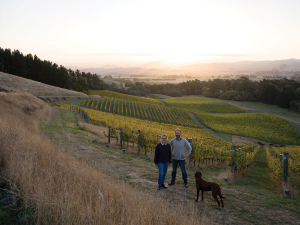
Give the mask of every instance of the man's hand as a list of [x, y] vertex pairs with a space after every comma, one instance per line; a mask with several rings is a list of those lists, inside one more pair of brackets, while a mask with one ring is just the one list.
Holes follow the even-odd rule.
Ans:
[[172, 153], [172, 157], [174, 157], [174, 153]]
[[187, 157], [185, 155], [181, 155], [181, 158], [184, 159]]
[[171, 163], [169, 163], [169, 167], [171, 167]]
[[158, 164], [155, 164], [156, 168], [158, 168]]

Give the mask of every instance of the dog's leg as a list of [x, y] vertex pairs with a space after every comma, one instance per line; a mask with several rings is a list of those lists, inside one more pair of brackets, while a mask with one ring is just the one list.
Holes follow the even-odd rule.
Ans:
[[[217, 209], [221, 208], [220, 207], [220, 203], [217, 197], [218, 194], [214, 192], [212, 192], [212, 194], [214, 198], [218, 203], [218, 205]], [[222, 200], [222, 199], [221, 198], [221, 200]]]
[[198, 202], [199, 196], [199, 191], [201, 191], [197, 189], [197, 200], [196, 198], [195, 202]]
[[221, 189], [220, 189], [218, 194], [221, 200], [222, 206], [223, 207], [224, 207], [223, 200], [222, 201], [223, 197], [225, 199], [227, 198], [221, 194]]
[[223, 201], [221, 195], [219, 195], [220, 199], [221, 199], [222, 207], [224, 207]]
[[202, 199], [201, 199], [203, 202], [203, 195], [204, 191], [202, 189]]

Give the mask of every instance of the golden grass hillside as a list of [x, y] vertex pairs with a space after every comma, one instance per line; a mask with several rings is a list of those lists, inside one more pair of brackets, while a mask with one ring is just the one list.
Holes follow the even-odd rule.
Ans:
[[7, 92], [12, 92], [29, 93], [47, 102], [57, 101], [70, 100], [83, 100], [91, 97], [81, 92], [74, 91], [61, 88], [45, 84], [35, 81], [6, 73], [0, 72], [0, 91]]
[[42, 101], [29, 94], [5, 93], [0, 93], [0, 173], [1, 179], [7, 180], [10, 185], [10, 191], [23, 199], [23, 208], [31, 208], [36, 224], [208, 224], [204, 217], [200, 219], [192, 204], [178, 205], [171, 204], [165, 200], [132, 188], [122, 182], [110, 179], [86, 163], [75, 159], [70, 155], [57, 147], [39, 133], [38, 124], [45, 116], [50, 107]]

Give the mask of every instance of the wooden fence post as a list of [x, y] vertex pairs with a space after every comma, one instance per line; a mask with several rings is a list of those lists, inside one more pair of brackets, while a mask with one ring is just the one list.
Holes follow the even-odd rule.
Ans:
[[120, 147], [122, 150], [122, 128], [119, 128], [120, 140]]
[[140, 130], [138, 130], [138, 156], [140, 153]]
[[109, 126], [108, 137], [108, 144], [110, 144], [110, 136], [111, 130], [111, 126]]
[[232, 149], [231, 147], [232, 151], [232, 159], [231, 172], [234, 173], [235, 169], [235, 160], [234, 156], [235, 158], [236, 149], [236, 145], [234, 144], [232, 144]]
[[288, 173], [288, 158], [289, 152], [287, 151], [282, 152], [284, 153], [284, 157], [283, 168], [283, 181], [285, 182], [287, 181]]

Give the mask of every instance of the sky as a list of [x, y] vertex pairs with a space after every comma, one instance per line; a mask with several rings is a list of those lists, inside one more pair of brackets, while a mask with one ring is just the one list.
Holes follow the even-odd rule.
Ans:
[[155, 61], [165, 61], [173, 65], [191, 64], [201, 62], [222, 62], [275, 60], [295, 58], [300, 60], [300, 20], [298, 16], [300, 11], [300, 0], [186, 0], [182, 1], [168, 0], [88, 0], [81, 1], [73, 0], [54, 0], [50, 1], [38, 0], [0, 0], [0, 47], [20, 50], [24, 54], [35, 54], [41, 59], [45, 59], [69, 67], [89, 68], [88, 67], [138, 66]]

